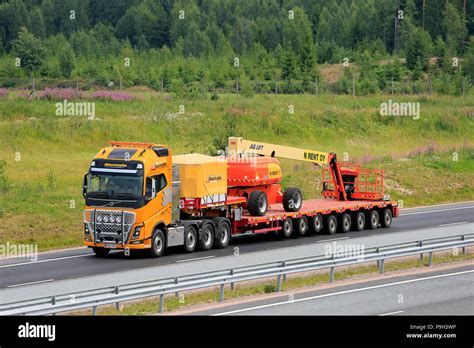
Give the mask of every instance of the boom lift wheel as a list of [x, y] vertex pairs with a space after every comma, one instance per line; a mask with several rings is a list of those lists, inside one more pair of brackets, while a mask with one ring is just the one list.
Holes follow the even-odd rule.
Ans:
[[152, 257], [156, 258], [162, 256], [164, 252], [165, 248], [165, 237], [164, 233], [161, 228], [156, 228], [153, 233], [151, 240], [151, 247], [150, 252]]
[[290, 238], [291, 235], [293, 231], [293, 226], [292, 219], [289, 217], [287, 217], [282, 223], [282, 236], [285, 238]]
[[297, 188], [289, 188], [284, 191], [283, 198], [283, 202], [284, 210], [287, 212], [295, 212], [299, 211], [302, 205], [302, 200], [303, 200], [301, 191]]
[[205, 251], [209, 250], [212, 248], [214, 241], [215, 230], [214, 225], [212, 221], [206, 220], [208, 221], [204, 221], [201, 227], [201, 231], [199, 241], [200, 248]]
[[221, 217], [219, 217], [214, 219], [215, 225], [216, 225], [215, 246], [217, 248], [222, 249], [228, 246], [230, 242], [231, 238], [231, 224], [229, 219]]
[[265, 215], [266, 212], [268, 207], [268, 200], [266, 194], [262, 191], [257, 190], [251, 192], [248, 199], [247, 204], [249, 212], [252, 216], [261, 216]]
[[386, 208], [382, 210], [382, 218], [381, 223], [382, 227], [387, 228], [391, 226], [392, 220], [392, 214], [391, 209], [387, 208]]
[[325, 224], [327, 229], [327, 233], [331, 235], [336, 233], [337, 229], [337, 219], [335, 215], [331, 214], [326, 217], [326, 222]]
[[301, 217], [293, 219], [293, 229], [297, 232], [299, 236], [304, 236], [306, 233], [308, 229], [308, 221], [306, 216], [305, 215], [301, 216]]

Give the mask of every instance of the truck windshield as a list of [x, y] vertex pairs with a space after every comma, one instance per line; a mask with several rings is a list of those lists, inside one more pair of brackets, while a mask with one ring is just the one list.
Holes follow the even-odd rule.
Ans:
[[106, 199], [110, 198], [119, 199], [136, 199], [142, 195], [143, 187], [143, 178], [139, 176], [126, 175], [120, 174], [89, 174], [88, 179], [87, 192], [87, 196], [91, 198], [102, 198]]

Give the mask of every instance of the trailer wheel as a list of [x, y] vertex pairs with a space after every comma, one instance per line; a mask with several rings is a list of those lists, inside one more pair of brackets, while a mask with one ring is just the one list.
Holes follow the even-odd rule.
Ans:
[[331, 235], [336, 233], [337, 229], [337, 219], [335, 215], [331, 214], [326, 217], [326, 222], [325, 224], [327, 229], [327, 233]]
[[318, 234], [322, 231], [323, 227], [323, 218], [321, 214], [319, 212], [318, 214], [311, 218], [311, 223], [310, 223], [312, 230], [312, 232]]
[[93, 251], [97, 257], [104, 257], [108, 255], [110, 251], [110, 249], [99, 247], [92, 247]]
[[231, 227], [230, 220], [226, 218], [217, 218], [213, 221], [215, 221], [216, 228], [215, 243], [215, 247], [221, 249], [225, 248], [229, 245], [231, 238]]
[[213, 245], [214, 241], [215, 229], [213, 223], [210, 221], [204, 221], [201, 227], [201, 231], [199, 241], [200, 249], [206, 251], [211, 249]]
[[379, 215], [377, 210], [373, 209], [368, 214], [368, 221], [366, 222], [368, 226], [369, 229], [374, 229], [378, 228], [379, 220]]
[[351, 227], [351, 218], [350, 214], [346, 213], [343, 213], [340, 218], [340, 232], [345, 233], [350, 231]]
[[165, 248], [165, 236], [163, 231], [159, 228], [157, 228], [153, 233], [151, 240], [151, 246], [150, 253], [152, 257], [156, 258], [162, 256], [164, 252]]
[[266, 195], [264, 191], [255, 190], [257, 191], [252, 191], [249, 196], [247, 203], [247, 205], [249, 212], [252, 216], [261, 216], [265, 215], [266, 212], [268, 207], [268, 200]]
[[357, 212], [354, 216], [353, 214], [354, 219], [353, 224], [353, 229], [356, 231], [360, 231], [364, 230], [365, 226], [365, 214], [362, 212]]
[[382, 227], [387, 228], [391, 226], [392, 220], [392, 213], [391, 209], [387, 208], [385, 208], [382, 212], [382, 218], [381, 223]]
[[303, 200], [301, 191], [297, 188], [289, 188], [284, 191], [283, 198], [283, 202], [284, 210], [287, 212], [295, 212], [299, 211], [302, 205], [302, 200]]
[[293, 219], [293, 229], [297, 232], [299, 236], [304, 236], [306, 233], [308, 229], [308, 222], [307, 217], [303, 215], [304, 216], [298, 217], [300, 218]]
[[190, 253], [194, 251], [197, 245], [197, 239], [198, 241], [197, 235], [197, 231], [196, 227], [192, 225], [188, 225], [185, 230], [184, 235], [184, 247], [186, 252]]
[[293, 227], [292, 220], [290, 217], [287, 217], [282, 223], [282, 236], [285, 238], [290, 238], [291, 235], [293, 231]]

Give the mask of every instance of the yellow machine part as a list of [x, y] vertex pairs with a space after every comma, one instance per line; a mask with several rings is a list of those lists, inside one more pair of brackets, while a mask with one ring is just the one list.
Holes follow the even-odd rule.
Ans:
[[189, 197], [195, 198], [216, 195], [225, 195], [227, 192], [227, 163], [224, 159], [200, 154], [186, 154], [184, 155], [176, 155], [172, 157], [173, 163], [179, 165], [181, 186], [180, 192], [180, 196], [184, 198]]

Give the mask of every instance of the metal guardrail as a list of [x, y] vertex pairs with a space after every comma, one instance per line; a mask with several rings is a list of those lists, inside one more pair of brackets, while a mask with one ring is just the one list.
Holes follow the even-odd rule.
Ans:
[[83, 309], [92, 307], [92, 312], [95, 316], [98, 306], [115, 304], [118, 310], [120, 303], [150, 297], [160, 296], [159, 312], [163, 312], [164, 306], [164, 295], [169, 294], [210, 287], [220, 287], [220, 301], [224, 300], [224, 286], [230, 283], [232, 290], [235, 283], [277, 276], [276, 290], [280, 292], [282, 282], [287, 274], [298, 273], [322, 269], [329, 269], [329, 281], [333, 282], [336, 267], [358, 264], [376, 261], [379, 268], [380, 273], [384, 273], [384, 264], [387, 259], [414, 255], [419, 254], [422, 261], [425, 253], [429, 253], [429, 263], [431, 267], [433, 254], [437, 251], [462, 248], [462, 252], [465, 253], [465, 248], [474, 245], [474, 233], [422, 240], [370, 248], [359, 254], [337, 256], [337, 254], [298, 258], [243, 267], [202, 273], [172, 278], [154, 280], [71, 293], [15, 302], [0, 304], [0, 315], [44, 315]]

